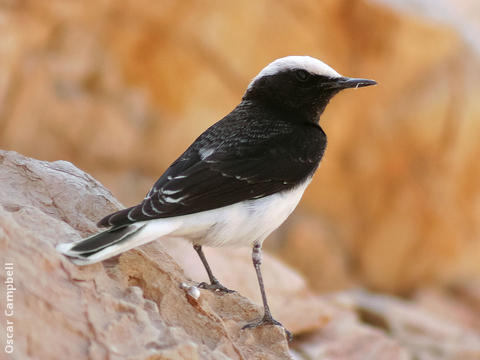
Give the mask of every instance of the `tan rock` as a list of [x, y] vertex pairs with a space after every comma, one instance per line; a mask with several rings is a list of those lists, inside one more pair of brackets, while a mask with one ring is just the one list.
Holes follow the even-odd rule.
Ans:
[[[326, 310], [324, 301], [310, 291], [302, 277], [268, 254], [264, 252], [263, 257], [262, 271], [269, 304], [273, 314], [286, 328], [295, 333], [305, 333], [320, 328], [328, 322], [331, 314]], [[205, 248], [204, 251], [214, 274], [224, 286], [236, 291], [259, 304], [262, 304], [259, 288], [254, 268], [251, 259], [251, 248]], [[198, 281], [209, 281], [206, 273], [197, 255], [190, 244], [180, 239], [162, 239], [158, 244], [166, 248], [168, 253], [181, 265], [187, 276]]]
[[347, 288], [356, 282], [355, 274], [352, 274], [350, 267], [351, 265], [345, 250], [340, 243], [336, 240], [337, 234], [327, 230], [324, 222], [319, 221], [317, 217], [309, 216], [299, 210], [290, 217], [282, 228], [283, 232], [273, 239], [272, 243], [266, 241], [266, 247], [287, 263], [300, 272], [308, 281], [309, 287], [318, 291], [336, 291]]
[[[99, 264], [79, 268], [55, 251], [54, 244], [79, 238], [96, 230], [95, 221], [105, 213], [118, 209], [120, 205], [106, 189], [90, 176], [64, 161], [50, 163], [27, 158], [13, 152], [0, 152], [0, 264], [13, 263], [13, 282], [16, 289], [13, 295], [14, 314], [6, 318], [14, 322], [14, 353], [6, 358], [19, 359], [274, 359], [289, 359], [370, 360], [401, 360], [415, 358], [421, 360], [476, 360], [480, 358], [479, 297], [478, 284], [473, 283], [455, 288], [453, 292], [429, 289], [421, 291], [410, 301], [363, 291], [346, 292], [320, 298], [312, 294], [300, 276], [270, 256], [265, 256], [263, 267], [270, 301], [275, 315], [297, 335], [290, 353], [282, 330], [276, 326], [243, 331], [240, 327], [261, 315], [262, 308], [242, 296], [246, 295], [259, 302], [256, 278], [252, 269], [248, 249], [205, 249], [214, 271], [224, 284], [240, 292], [222, 295], [195, 288], [196, 282], [205, 278], [204, 270], [188, 242], [175, 239], [154, 242]], [[0, 276], [3, 291], [7, 273], [2, 269]], [[1, 301], [0, 311], [3, 317], [8, 303]], [[185, 272], [174, 259], [185, 267]]]
[[[289, 359], [288, 347], [283, 330], [278, 327], [265, 327], [247, 331], [240, 330], [243, 325], [261, 316], [262, 309], [237, 293], [221, 295], [202, 290], [199, 297], [191, 296], [180, 284], [193, 284], [170, 256], [154, 243], [137, 250], [131, 251], [109, 261], [85, 267], [78, 267], [56, 252], [54, 244], [75, 240], [95, 230], [95, 222], [104, 214], [119, 208], [119, 203], [94, 179], [65, 161], [50, 163], [26, 158], [16, 153], [1, 151], [0, 156], [0, 244], [1, 264], [12, 263], [14, 272], [12, 277], [16, 288], [13, 299], [14, 313], [8, 319], [14, 322], [14, 350], [12, 359], [160, 359]], [[0, 281], [5, 284], [7, 273], [2, 269]], [[2, 300], [0, 309], [3, 317], [7, 304]], [[289, 274], [285, 268], [282, 274]]]
[[[220, 118], [237, 103], [250, 79], [271, 59], [290, 54], [307, 54], [320, 57], [344, 74], [376, 78], [381, 86], [360, 92], [346, 92], [333, 101], [321, 120], [329, 136], [329, 147], [324, 161], [301, 205], [307, 217], [320, 220], [319, 248], [306, 248], [297, 242], [315, 243], [315, 233], [298, 239], [294, 228], [279, 246], [279, 253], [308, 273], [309, 281], [319, 289], [332, 289], [356, 279], [379, 289], [405, 291], [428, 283], [445, 283], [480, 274], [480, 223], [478, 187], [480, 180], [478, 129], [480, 82], [475, 0], [442, 1], [442, 6], [411, 6], [417, 12], [403, 12], [390, 5], [408, 3], [400, 1], [317, 1], [313, 0], [250, 2], [168, 2], [151, 0], [80, 3], [53, 0], [49, 1], [8, 1], [0, 9], [0, 146], [47, 160], [62, 158], [73, 161], [102, 180], [128, 205], [139, 201], [162, 172], [200, 132]], [[333, 249], [331, 277], [319, 277], [312, 258], [326, 259]], [[435, 21], [418, 11], [418, 7], [443, 15]]]
[[[364, 291], [354, 291], [338, 293], [325, 299], [325, 307], [329, 309], [333, 319], [323, 328], [297, 339], [292, 346], [295, 359], [364, 360], [407, 360], [411, 359], [426, 360], [480, 360], [480, 330], [472, 325], [472, 321], [467, 320], [468, 313], [471, 318], [478, 317], [478, 311], [472, 308], [468, 310], [461, 302], [462, 296], [453, 296], [444, 291], [423, 290], [421, 294], [417, 295], [412, 301]], [[475, 293], [470, 287], [463, 293]]]
[[[358, 291], [341, 295], [338, 300], [356, 310], [361, 320], [385, 331], [412, 354], [414, 358], [422, 360], [439, 359], [456, 359], [473, 360], [480, 359], [480, 333], [477, 329], [473, 329], [458, 317], [461, 307], [457, 306], [455, 312], [451, 305], [448, 312], [440, 311], [433, 306], [426, 306], [425, 303], [408, 301], [403, 300], [386, 295], [373, 294], [362, 291]], [[478, 316], [478, 313], [472, 311], [470, 316]], [[444, 301], [449, 298], [443, 295]]]
[[397, 342], [393, 340], [377, 329], [360, 324], [350, 313], [345, 316], [338, 316], [321, 331], [310, 335], [302, 339], [295, 347], [293, 352], [297, 359], [319, 360], [323, 359], [336, 360], [411, 360], [411, 358], [408, 351]]
[[428, 288], [422, 289], [416, 292], [414, 298], [415, 303], [450, 322], [458, 324], [464, 328], [475, 332], [480, 333], [480, 285], [477, 281], [467, 284], [459, 284], [449, 289], [435, 288]]

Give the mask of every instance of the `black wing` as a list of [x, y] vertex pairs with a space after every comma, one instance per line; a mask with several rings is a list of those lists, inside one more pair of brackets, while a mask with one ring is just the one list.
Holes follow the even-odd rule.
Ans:
[[261, 198], [281, 191], [290, 189], [302, 182], [315, 171], [323, 154], [327, 139], [319, 126], [311, 125], [275, 127], [255, 130], [252, 137], [252, 127], [246, 128], [237, 127], [225, 134], [224, 127], [210, 128], [196, 140], [184, 154], [172, 164], [151, 189], [141, 204], [107, 216], [99, 222], [99, 226], [117, 226], [135, 222], [190, 214], [222, 207], [245, 200]]

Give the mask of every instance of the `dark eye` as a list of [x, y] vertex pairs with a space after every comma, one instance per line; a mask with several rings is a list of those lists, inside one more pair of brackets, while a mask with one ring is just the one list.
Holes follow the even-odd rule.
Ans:
[[305, 70], [298, 70], [295, 72], [296, 78], [300, 81], [304, 82], [306, 81], [310, 78], [310, 74]]

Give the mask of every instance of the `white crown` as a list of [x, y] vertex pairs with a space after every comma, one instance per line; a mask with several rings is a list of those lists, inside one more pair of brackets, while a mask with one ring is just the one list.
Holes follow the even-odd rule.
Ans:
[[248, 87], [249, 89], [255, 81], [262, 77], [276, 74], [288, 70], [303, 69], [313, 74], [325, 76], [331, 78], [337, 78], [342, 76], [332, 68], [323, 62], [315, 58], [308, 56], [288, 56], [277, 59], [268, 65], [263, 69], [260, 72], [251, 82]]

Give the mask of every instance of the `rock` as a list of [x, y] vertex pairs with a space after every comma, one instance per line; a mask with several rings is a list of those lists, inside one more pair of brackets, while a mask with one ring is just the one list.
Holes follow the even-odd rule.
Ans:
[[[330, 138], [326, 156], [301, 205], [304, 215], [324, 230], [297, 238], [302, 221], [290, 231], [284, 226], [277, 252], [300, 269], [317, 289], [336, 289], [356, 281], [380, 290], [411, 291], [427, 282], [443, 284], [479, 275], [480, 227], [478, 186], [480, 173], [477, 159], [480, 147], [475, 135], [478, 131], [480, 81], [479, 73], [477, 0], [445, 0], [435, 7], [430, 0], [325, 1], [305, 0], [281, 2], [161, 2], [150, 0], [119, 2], [108, 0], [85, 5], [59, 0], [44, 1], [8, 2], [1, 8], [0, 125], [0, 146], [47, 160], [62, 158], [72, 161], [103, 181], [126, 205], [139, 201], [162, 172], [200, 132], [227, 113], [237, 103], [250, 79], [271, 59], [290, 54], [307, 54], [321, 58], [344, 74], [375, 78], [381, 85], [361, 92], [347, 91], [331, 102], [321, 122]], [[328, 277], [319, 278], [313, 259], [333, 259]], [[316, 242], [323, 244], [317, 248], [302, 247], [301, 241]]]
[[[105, 262], [79, 268], [55, 251], [55, 244], [76, 240], [96, 230], [95, 222], [103, 215], [117, 209], [121, 206], [101, 184], [66, 161], [49, 163], [26, 158], [16, 153], [1, 151], [0, 156], [0, 249], [2, 264], [13, 263], [13, 279], [16, 290], [13, 297], [14, 313], [8, 319], [14, 322], [14, 351], [11, 359], [106, 359], [290, 359], [284, 332], [281, 328], [269, 326], [246, 331], [240, 330], [243, 325], [261, 316], [263, 309], [237, 293], [221, 295], [203, 289], [198, 298], [179, 285], [183, 283], [194, 285], [174, 260], [155, 242]], [[3, 285], [6, 280], [6, 272], [2, 270], [0, 278]], [[282, 273], [291, 276], [286, 268]], [[2, 300], [2, 316], [5, 309]]]
[[292, 345], [295, 358], [301, 360], [325, 359], [334, 360], [407, 360], [411, 359], [426, 360], [454, 359], [471, 360], [480, 360], [480, 330], [476, 327], [472, 327], [472, 321], [467, 321], [467, 314], [478, 319], [478, 309], [467, 310], [461, 303], [461, 299], [469, 298], [464, 293], [474, 294], [478, 292], [478, 286], [474, 292], [470, 286], [463, 290], [463, 295], [453, 297], [444, 291], [424, 290], [411, 300], [400, 299], [389, 295], [377, 294], [363, 290], [359, 290], [337, 293], [326, 298], [324, 307], [329, 308], [332, 315], [331, 320], [326, 326], [297, 339]]
[[[55, 251], [55, 244], [76, 240], [97, 230], [95, 223], [102, 216], [122, 206], [99, 182], [66, 161], [46, 162], [27, 158], [14, 152], [0, 151], [0, 263], [13, 265], [13, 275], [1, 269], [0, 282], [14, 284], [12, 315], [5, 318], [14, 322], [14, 352], [6, 357], [13, 359], [254, 359], [303, 359], [355, 360], [452, 359], [473, 360], [480, 359], [480, 286], [472, 282], [446, 291], [441, 289], [424, 289], [408, 300], [357, 290], [319, 297], [310, 291], [302, 277], [266, 253], [263, 266], [268, 295], [274, 315], [296, 334], [290, 351], [283, 331], [277, 327], [265, 327], [252, 330], [240, 330], [243, 325], [261, 316], [263, 309], [259, 306], [258, 287], [250, 259], [249, 249], [204, 249], [216, 274], [225, 285], [238, 291], [231, 294], [219, 294], [197, 288], [197, 281], [206, 280], [205, 272], [190, 245], [180, 239], [164, 239], [143, 246], [101, 263], [79, 268]], [[3, 317], [10, 304], [2, 300], [0, 309]], [[253, 304], [245, 295], [258, 303]]]
[[[318, 296], [313, 294], [302, 277], [267, 253], [263, 252], [263, 258], [262, 269], [269, 305], [274, 316], [287, 328], [294, 333], [299, 334], [305, 333], [323, 327], [330, 319], [331, 313], [326, 310], [324, 301]], [[254, 268], [251, 259], [251, 248], [205, 248], [204, 251], [214, 274], [224, 286], [237, 291], [248, 298], [253, 300], [258, 304], [262, 304], [259, 288]], [[197, 255], [190, 244], [179, 239], [162, 239], [158, 245], [165, 248], [169, 254], [178, 262], [184, 270], [187, 277], [200, 281], [209, 281], [206, 273]]]
[[480, 333], [480, 285], [478, 281], [465, 284], [458, 284], [455, 286], [447, 289], [435, 288], [427, 288], [417, 291], [414, 296], [415, 303], [422, 307], [452, 323], [455, 323], [468, 330]]
[[274, 234], [272, 241], [265, 241], [266, 248], [297, 270], [307, 278], [309, 287], [317, 291], [338, 291], [350, 287], [358, 280], [351, 271], [351, 265], [346, 257], [345, 250], [337, 240], [337, 235], [327, 228], [326, 224], [314, 216], [310, 216], [301, 211], [296, 211], [287, 221], [281, 234]]
[[390, 338], [384, 333], [377, 329], [363, 325], [349, 312], [345, 311], [344, 315], [337, 315], [323, 330], [310, 334], [294, 345], [294, 353], [297, 359], [319, 360], [323, 359], [336, 360], [410, 360], [409, 352], [398, 342]]
[[[335, 300], [356, 311], [359, 317], [363, 322], [381, 329], [405, 348], [416, 359], [424, 360], [437, 359], [454, 359], [475, 360], [480, 359], [480, 331], [467, 326], [457, 317], [452, 316], [452, 312], [457, 314], [461, 309], [457, 306], [456, 312], [451, 305], [449, 312], [435, 310], [434, 306], [428, 306], [424, 303], [417, 301], [407, 301], [387, 295], [374, 294], [363, 291], [354, 291], [339, 295]], [[472, 311], [470, 316], [478, 316], [478, 314]], [[443, 294], [444, 299], [449, 298]]]

